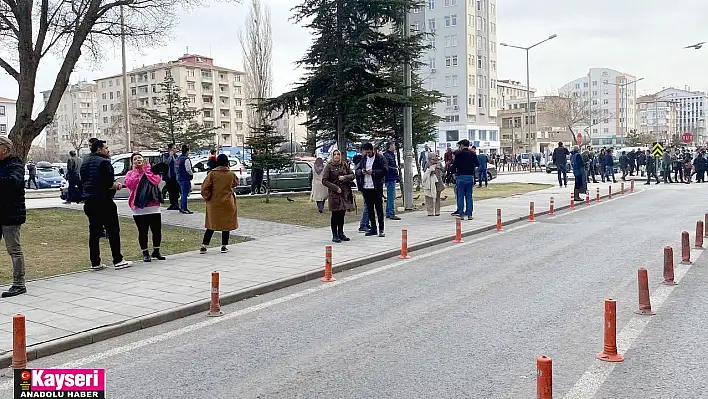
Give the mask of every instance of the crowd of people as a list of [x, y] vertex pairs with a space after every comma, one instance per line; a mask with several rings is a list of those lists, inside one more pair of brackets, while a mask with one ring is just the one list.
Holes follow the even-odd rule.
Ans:
[[[106, 141], [92, 138], [90, 142], [90, 153], [79, 159], [72, 150], [67, 166], [67, 178], [70, 184], [70, 200], [79, 197], [88, 220], [90, 270], [100, 270], [108, 267], [102, 261], [100, 251], [100, 238], [107, 238], [110, 245], [113, 269], [119, 270], [132, 266], [132, 262], [124, 258], [121, 246], [120, 223], [117, 207], [113, 199], [116, 192], [125, 186], [129, 191], [128, 203], [138, 232], [137, 241], [142, 252], [143, 262], [163, 261], [167, 258], [161, 253], [162, 231], [162, 204], [164, 200], [159, 186], [164, 179], [170, 196], [170, 209], [190, 213], [187, 208], [187, 197], [191, 189], [192, 168], [189, 164], [188, 146], [182, 146], [181, 155], [177, 156], [172, 144], [156, 164], [152, 165], [137, 151], [130, 156], [131, 168], [126, 174], [124, 183], [117, 183], [110, 157], [110, 150]], [[10, 297], [26, 293], [25, 262], [22, 250], [20, 230], [26, 219], [24, 164], [18, 156], [12, 154], [13, 143], [8, 137], [0, 137], [0, 197], [0, 238], [4, 240], [13, 265], [13, 281], [10, 288], [2, 293], [2, 297]], [[201, 194], [206, 204], [205, 227], [200, 253], [205, 254], [215, 231], [222, 231], [221, 252], [227, 253], [230, 231], [238, 228], [236, 197], [233, 190], [238, 184], [238, 177], [230, 170], [228, 157], [222, 154], [210, 161], [210, 170], [201, 187]]]

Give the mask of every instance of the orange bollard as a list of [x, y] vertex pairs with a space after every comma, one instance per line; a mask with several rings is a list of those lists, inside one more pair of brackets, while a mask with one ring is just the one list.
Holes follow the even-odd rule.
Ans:
[[455, 236], [455, 240], [454, 238], [453, 243], [461, 243], [463, 242], [461, 232], [462, 231], [461, 226], [461, 219], [460, 217], [456, 217]]
[[591, 203], [590, 201], [590, 197], [589, 193], [586, 193], [586, 198], [585, 202], [588, 207]]
[[696, 226], [695, 249], [704, 249], [703, 246], [704, 221], [697, 221]]
[[596, 202], [600, 202], [601, 200], [600, 191], [599, 187], [597, 188], [596, 189]]
[[625, 194], [625, 183], [623, 182], [621, 183], [620, 194], [623, 195]]
[[219, 272], [213, 271], [211, 278], [211, 298], [210, 309], [206, 316], [214, 317], [221, 316], [222, 317], [223, 313], [220, 309], [219, 296]]
[[708, 237], [708, 214], [707, 212], [704, 216], [704, 233], [704, 237]]
[[550, 216], [554, 216], [555, 214], [555, 208], [554, 201], [554, 197], [550, 197], [550, 203], [549, 214]]
[[399, 256], [400, 259], [408, 259], [409, 257], [408, 253], [407, 240], [407, 229], [403, 228], [401, 237], [402, 241], [401, 246], [401, 253]]
[[604, 343], [604, 347], [603, 351], [597, 355], [597, 358], [604, 361], [613, 362], [621, 362], [625, 359], [623, 356], [617, 353], [616, 336], [616, 300], [609, 298], [605, 299]]
[[608, 189], [608, 199], [611, 199], [612, 197], [612, 186], [609, 186]]
[[534, 222], [536, 221], [535, 216], [534, 207], [534, 203], [532, 200], [530, 203], [529, 216], [528, 222]]
[[648, 276], [646, 268], [638, 268], [638, 283], [639, 305], [638, 310], [635, 311], [636, 314], [645, 315], [654, 315], [657, 313], [651, 310], [650, 296], [648, 284]]
[[630, 193], [633, 193], [634, 191], [634, 189], [635, 183], [633, 179], [630, 183]]
[[503, 230], [502, 221], [502, 212], [500, 208], [497, 209], [496, 229], [497, 231], [501, 231]]
[[575, 209], [574, 194], [571, 194], [570, 199], [570, 209]]
[[332, 246], [328, 244], [325, 248], [325, 264], [324, 277], [320, 280], [323, 282], [332, 282], [336, 281], [332, 274]]
[[13, 348], [11, 368], [16, 369], [23, 369], [27, 368], [26, 336], [25, 316], [21, 314], [13, 315]]
[[683, 232], [682, 233], [682, 259], [681, 263], [684, 264], [692, 264], [691, 260], [690, 259], [690, 244], [689, 233], [685, 231]]
[[673, 251], [672, 247], [666, 246], [664, 249], [664, 271], [663, 269], [664, 281], [661, 283], [664, 285], [678, 285], [674, 280], [674, 272]]
[[542, 357], [537, 358], [537, 399], [552, 399], [552, 359], [545, 356], [540, 356]]

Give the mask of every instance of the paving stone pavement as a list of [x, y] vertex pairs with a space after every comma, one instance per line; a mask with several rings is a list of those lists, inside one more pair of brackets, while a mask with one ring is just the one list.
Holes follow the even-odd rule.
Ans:
[[[231, 246], [231, 252], [221, 255], [215, 247], [204, 255], [193, 252], [170, 256], [166, 262], [154, 261], [148, 264], [138, 262], [131, 268], [120, 270], [87, 271], [28, 282], [28, 294], [0, 300], [0, 355], [12, 350], [12, 315], [22, 313], [26, 316], [28, 341], [30, 346], [160, 311], [177, 308], [186, 304], [210, 298], [210, 274], [214, 269], [220, 272], [220, 290], [222, 295], [322, 268], [325, 245], [332, 244], [329, 227], [313, 229], [295, 227], [280, 234], [264, 234], [257, 239]], [[358, 223], [345, 225], [345, 232], [352, 238], [351, 242], [333, 245], [333, 264], [337, 264], [400, 248], [400, 228], [407, 228], [409, 245], [415, 244], [454, 234], [454, 219], [450, 216], [453, 206], [444, 207], [441, 217], [428, 217], [425, 212], [418, 211], [404, 214], [401, 221], [386, 221], [386, 238], [368, 237], [357, 234]], [[474, 205], [474, 221], [463, 221], [463, 232], [492, 225], [496, 222], [496, 208], [502, 208], [504, 220], [528, 216], [529, 201], [535, 201], [536, 212], [547, 211], [551, 195], [555, 197], [556, 208], [569, 204], [571, 188], [554, 187], [547, 189], [510, 197], [476, 201]], [[608, 184], [593, 184], [590, 189], [593, 194], [597, 186], [606, 196]], [[613, 192], [619, 192], [619, 184], [613, 184]]]

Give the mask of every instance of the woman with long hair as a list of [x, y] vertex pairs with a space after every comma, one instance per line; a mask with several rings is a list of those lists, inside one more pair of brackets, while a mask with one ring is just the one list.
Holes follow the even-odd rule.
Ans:
[[200, 253], [205, 255], [208, 246], [215, 231], [221, 231], [222, 235], [222, 240], [221, 253], [229, 252], [227, 246], [229, 241], [230, 231], [238, 228], [237, 213], [237, 202], [234, 194], [233, 189], [238, 186], [238, 179], [234, 173], [230, 170], [228, 156], [224, 154], [220, 154], [216, 160], [216, 167], [211, 170], [208, 174], [202, 185], [201, 194], [206, 203], [205, 231], [201, 248]]
[[354, 179], [354, 175], [346, 161], [339, 150], [335, 150], [332, 154], [332, 159], [325, 167], [322, 174], [322, 184], [329, 189], [329, 206], [331, 213], [331, 220], [332, 242], [339, 243], [351, 240], [344, 234], [343, 229], [346, 212], [353, 209], [353, 194], [351, 188], [351, 183]]
[[[152, 172], [150, 166], [138, 152], [131, 155], [132, 169], [126, 173], [125, 184], [130, 193], [128, 203], [132, 211], [134, 220], [138, 229], [138, 239], [144, 262], [151, 262], [151, 258], [162, 260], [167, 259], [160, 253], [160, 248], [162, 236], [161, 227], [161, 208], [162, 196], [159, 187], [161, 180], [160, 175]], [[148, 232], [152, 232], [152, 238], [153, 250], [151, 255], [148, 250]]]
[[322, 180], [323, 174], [325, 167], [323, 159], [319, 156], [315, 161], [313, 169], [312, 185], [311, 194], [311, 200], [316, 202], [319, 214], [324, 212], [324, 204], [328, 197], [328, 188], [323, 185]]

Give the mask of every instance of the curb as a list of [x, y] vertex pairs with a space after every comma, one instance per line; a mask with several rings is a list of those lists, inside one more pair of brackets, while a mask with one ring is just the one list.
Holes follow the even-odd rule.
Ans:
[[[208, 311], [210, 306], [210, 299], [205, 299], [187, 304], [177, 308], [158, 312], [90, 330], [27, 347], [27, 360], [30, 361], [113, 338]], [[322, 268], [315, 270], [261, 284], [220, 296], [220, 304], [224, 306], [269, 293], [305, 282], [321, 278]], [[332, 272], [337, 273], [396, 257], [400, 254], [400, 249], [393, 249], [355, 260], [333, 265]], [[454, 234], [421, 242], [409, 246], [408, 251], [412, 252], [447, 243], [451, 243], [454, 238]], [[464, 238], [496, 230], [496, 224], [490, 225], [461, 233]], [[10, 367], [12, 358], [12, 350], [0, 356], [0, 368]], [[506, 226], [528, 220], [528, 215], [503, 221], [501, 225]], [[555, 211], [569, 209], [570, 205], [556, 207]], [[538, 216], [547, 215], [549, 210], [534, 213]], [[614, 198], [621, 197], [618, 191]], [[635, 189], [635, 193], [643, 191]], [[608, 198], [607, 194], [600, 198]]]

